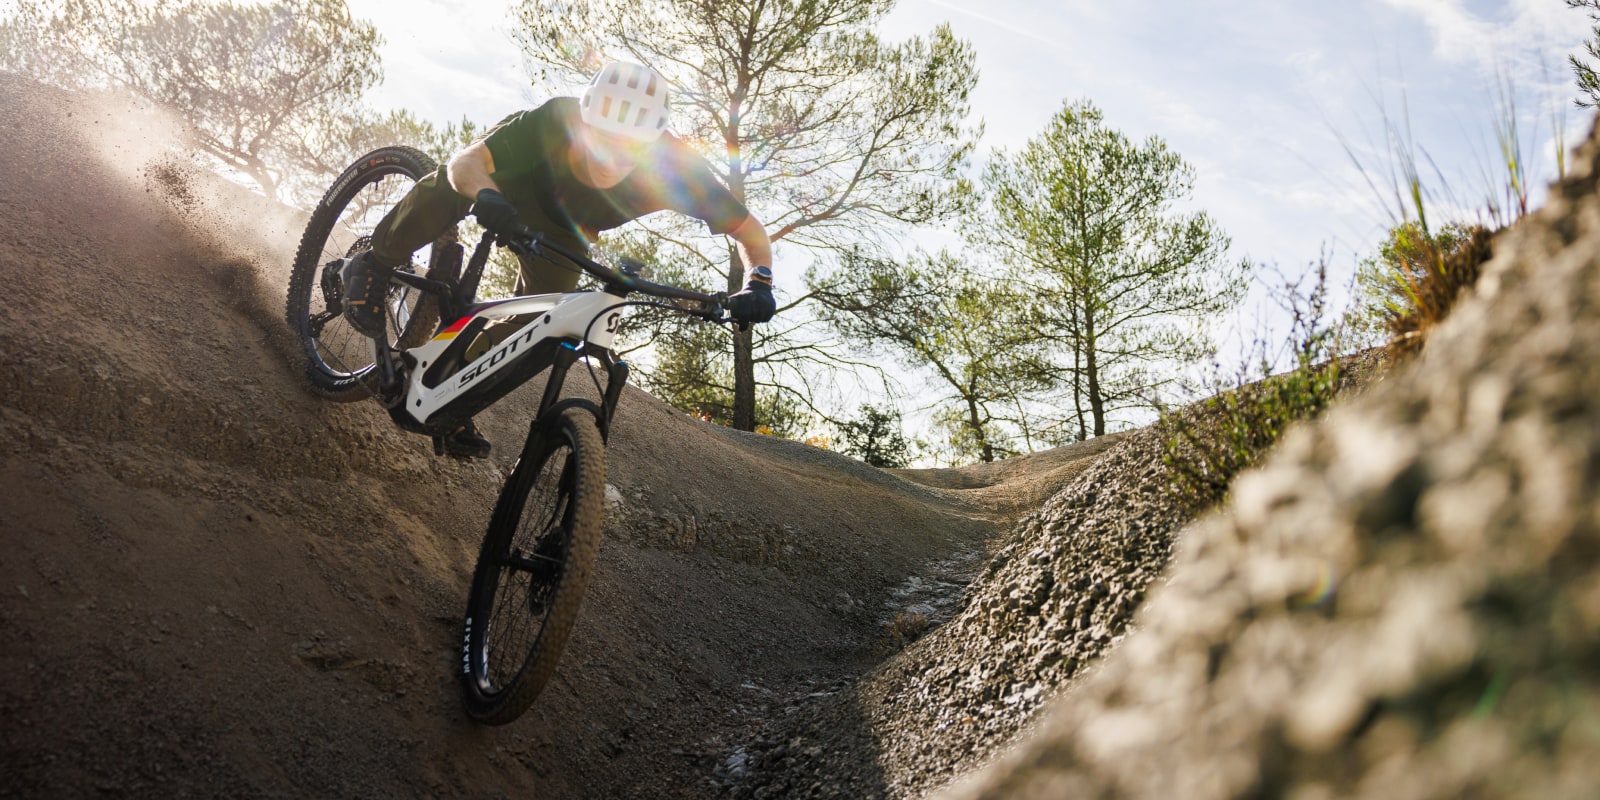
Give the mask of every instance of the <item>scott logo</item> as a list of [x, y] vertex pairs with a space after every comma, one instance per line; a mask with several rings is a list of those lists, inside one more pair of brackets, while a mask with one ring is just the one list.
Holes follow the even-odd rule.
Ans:
[[517, 336], [507, 341], [487, 356], [481, 357], [468, 369], [461, 373], [457, 380], [457, 389], [464, 388], [486, 374], [493, 371], [515, 353], [522, 346], [533, 340], [538, 330], [544, 326], [543, 321], [529, 326]]

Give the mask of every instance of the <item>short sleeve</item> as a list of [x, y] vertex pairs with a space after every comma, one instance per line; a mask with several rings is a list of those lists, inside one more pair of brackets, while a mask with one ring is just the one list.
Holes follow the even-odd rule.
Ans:
[[523, 174], [533, 170], [542, 154], [537, 144], [537, 110], [529, 110], [515, 113], [500, 121], [487, 132], [483, 140], [493, 159], [496, 174], [512, 175]]
[[704, 221], [713, 234], [727, 234], [737, 228], [749, 215], [747, 208], [733, 196], [730, 190], [715, 177], [703, 159], [685, 144], [673, 137], [666, 145], [664, 157], [670, 162], [661, 173], [672, 177], [667, 180], [665, 198], [668, 208]]

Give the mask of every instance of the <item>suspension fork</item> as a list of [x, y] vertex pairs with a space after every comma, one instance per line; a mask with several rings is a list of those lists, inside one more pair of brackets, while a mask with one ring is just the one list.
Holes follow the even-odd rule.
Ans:
[[577, 360], [579, 352], [572, 342], [563, 342], [558, 349], [539, 405], [536, 420], [530, 433], [530, 443], [537, 434], [538, 421], [544, 420], [551, 411], [559, 406], [568, 404], [585, 408], [595, 414], [597, 423], [604, 441], [608, 441], [611, 423], [614, 418], [621, 394], [630, 374], [630, 367], [626, 362], [615, 360], [608, 350], [597, 350], [589, 355], [602, 363], [607, 373], [607, 382], [599, 408], [587, 400], [575, 399], [561, 400], [565, 380], [571, 367]]
[[601, 410], [600, 429], [603, 441], [608, 443], [611, 424], [615, 417], [616, 410], [622, 390], [629, 376], [630, 368], [626, 362], [612, 359], [608, 352], [603, 359], [607, 368], [608, 378]]
[[542, 419], [559, 402], [569, 368], [577, 361], [578, 353], [576, 346], [571, 341], [563, 341], [558, 347], [538, 409], [537, 418]]

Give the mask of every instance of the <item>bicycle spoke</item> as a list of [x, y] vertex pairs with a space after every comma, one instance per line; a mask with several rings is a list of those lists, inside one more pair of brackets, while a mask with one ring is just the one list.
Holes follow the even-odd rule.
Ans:
[[313, 339], [320, 339], [324, 326], [330, 321], [338, 317], [338, 315], [328, 311], [325, 311], [311, 316], [308, 321], [308, 328]]
[[546, 459], [528, 497], [507, 554], [500, 559], [490, 624], [486, 632], [482, 675], [489, 690], [500, 690], [516, 678], [539, 635], [550, 607], [550, 594], [560, 580], [565, 564], [563, 523], [570, 500], [570, 481], [566, 475], [572, 467], [570, 449], [563, 449]]

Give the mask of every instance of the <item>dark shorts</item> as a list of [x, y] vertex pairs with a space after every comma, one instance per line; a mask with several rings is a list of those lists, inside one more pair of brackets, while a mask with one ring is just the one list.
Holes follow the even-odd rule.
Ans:
[[[442, 167], [421, 180], [377, 225], [373, 233], [373, 254], [380, 263], [392, 267], [407, 263], [415, 252], [429, 245], [448, 229], [466, 217], [473, 202], [451, 189]], [[572, 291], [577, 285], [579, 273], [575, 267], [538, 257], [521, 258], [521, 268], [516, 292], [520, 295]], [[571, 231], [549, 220], [529, 193], [517, 191], [516, 186], [503, 186], [502, 191], [517, 208], [524, 224], [543, 233], [557, 244], [580, 253], [588, 252], [586, 243]]]

